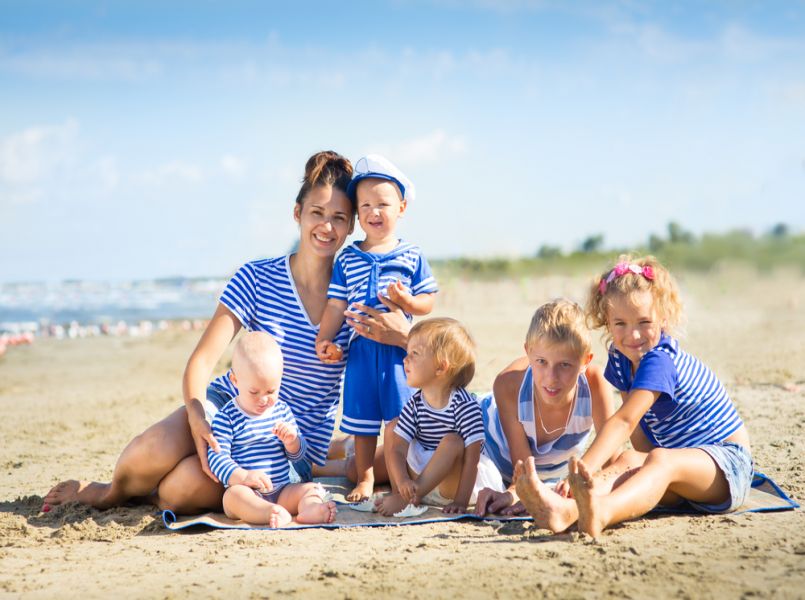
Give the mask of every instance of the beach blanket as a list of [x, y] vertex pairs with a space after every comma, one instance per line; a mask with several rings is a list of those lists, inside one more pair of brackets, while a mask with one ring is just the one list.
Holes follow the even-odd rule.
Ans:
[[[496, 515], [481, 517], [471, 514], [445, 514], [439, 507], [428, 507], [424, 514], [408, 517], [385, 517], [373, 512], [365, 512], [354, 509], [352, 504], [346, 502], [344, 495], [348, 490], [346, 480], [328, 478], [320, 480], [339, 507], [335, 523], [313, 525], [292, 523], [280, 529], [337, 528], [415, 525], [420, 524], [467, 519], [485, 521], [531, 521], [530, 517], [511, 517]], [[751, 493], [746, 503], [732, 514], [788, 510], [799, 508], [799, 504], [787, 496], [783, 490], [772, 480], [764, 474], [755, 472]], [[220, 513], [207, 513], [202, 515], [177, 517], [173, 512], [166, 510], [162, 514], [164, 524], [168, 529], [176, 531], [191, 527], [202, 526], [224, 529], [271, 529], [265, 526], [258, 526], [230, 519]], [[679, 513], [692, 512], [683, 508], [659, 507], [651, 512], [668, 513]]]

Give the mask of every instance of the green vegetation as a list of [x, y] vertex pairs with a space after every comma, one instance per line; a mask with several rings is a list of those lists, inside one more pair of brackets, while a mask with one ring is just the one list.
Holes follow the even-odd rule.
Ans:
[[766, 234], [756, 236], [746, 230], [735, 230], [720, 234], [708, 233], [698, 238], [675, 222], [670, 222], [665, 236], [651, 234], [644, 246], [604, 250], [604, 236], [600, 234], [589, 235], [574, 252], [564, 253], [556, 246], [542, 245], [533, 257], [476, 259], [464, 258], [430, 261], [440, 277], [464, 277], [488, 279], [554, 274], [590, 274], [604, 269], [620, 254], [652, 254], [671, 269], [705, 271], [731, 264], [749, 265], [763, 271], [778, 267], [798, 267], [805, 276], [805, 233], [793, 234], [788, 226], [782, 223], [775, 226]]

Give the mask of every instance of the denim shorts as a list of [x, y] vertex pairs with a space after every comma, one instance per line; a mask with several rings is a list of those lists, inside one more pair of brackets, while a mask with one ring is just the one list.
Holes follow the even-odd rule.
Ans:
[[731, 512], [739, 508], [748, 498], [752, 483], [754, 470], [752, 457], [748, 450], [743, 446], [734, 442], [722, 441], [711, 444], [696, 447], [706, 452], [712, 458], [727, 480], [730, 492], [730, 498], [719, 504], [705, 504], [687, 501], [694, 509], [707, 513], [724, 513]]
[[[206, 420], [211, 424], [215, 415], [231, 398], [212, 386], [208, 386], [207, 391], [206, 402], [204, 403]], [[312, 472], [312, 465], [307, 459], [303, 458], [290, 464], [290, 470], [289, 475], [290, 479], [290, 483], [304, 483], [312, 481], [313, 477]]]

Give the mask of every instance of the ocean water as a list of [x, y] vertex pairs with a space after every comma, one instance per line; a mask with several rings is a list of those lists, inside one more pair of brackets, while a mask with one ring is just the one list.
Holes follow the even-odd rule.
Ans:
[[215, 310], [218, 298], [226, 283], [226, 279], [176, 279], [118, 282], [68, 281], [57, 283], [24, 283], [0, 284], [0, 331], [67, 324], [74, 322], [84, 325], [116, 324], [122, 321], [130, 324], [148, 321], [209, 318]]

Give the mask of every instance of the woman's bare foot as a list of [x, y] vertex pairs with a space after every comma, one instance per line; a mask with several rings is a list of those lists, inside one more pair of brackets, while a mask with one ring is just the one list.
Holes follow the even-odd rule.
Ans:
[[97, 508], [102, 509], [107, 508], [113, 504], [108, 498], [108, 493], [111, 487], [111, 484], [73, 480], [67, 480], [59, 483], [48, 492], [44, 499], [44, 504], [54, 506], [71, 502], [77, 502]]
[[515, 466], [514, 478], [517, 494], [528, 512], [539, 527], [548, 529], [555, 533], [565, 531], [578, 519], [578, 511], [574, 500], [562, 497], [540, 480], [537, 474], [533, 457], [529, 457], [525, 463], [519, 460]]
[[298, 523], [307, 524], [311, 524], [332, 523], [335, 519], [337, 511], [336, 505], [334, 501], [329, 501], [310, 505], [299, 512], [296, 519]]
[[579, 531], [586, 533], [595, 538], [599, 536], [607, 523], [602, 504], [602, 497], [595, 494], [594, 487], [594, 479], [584, 463], [572, 456], [569, 463], [569, 474], [568, 479], [578, 510], [578, 527]]
[[378, 513], [384, 516], [391, 516], [405, 508], [408, 504], [408, 502], [402, 498], [402, 496], [396, 493], [387, 494], [377, 501], [376, 506]]
[[374, 480], [359, 482], [351, 492], [345, 496], [348, 502], [361, 502], [370, 498], [373, 494]]
[[292, 515], [283, 507], [276, 504], [270, 504], [266, 511], [266, 518], [264, 524], [272, 528], [276, 528], [286, 526], [292, 522]]

